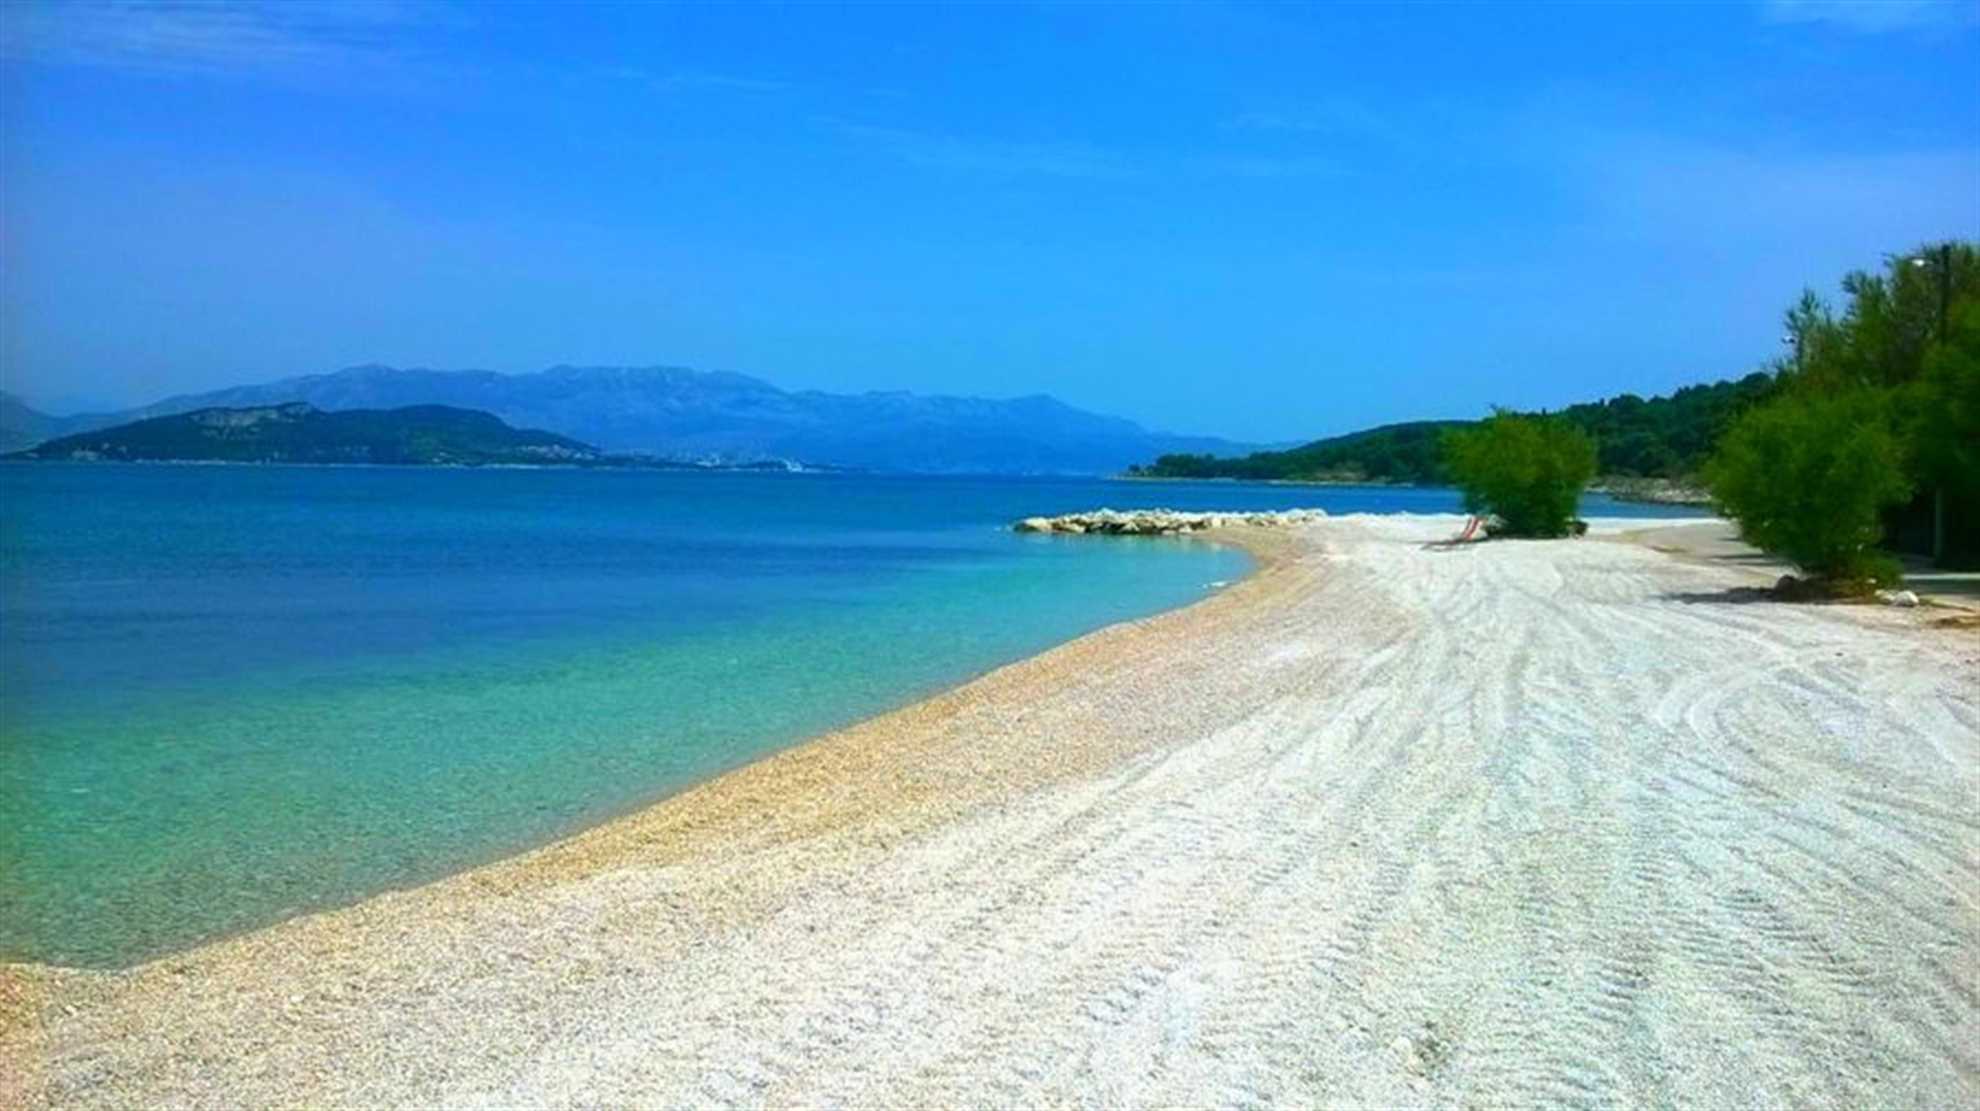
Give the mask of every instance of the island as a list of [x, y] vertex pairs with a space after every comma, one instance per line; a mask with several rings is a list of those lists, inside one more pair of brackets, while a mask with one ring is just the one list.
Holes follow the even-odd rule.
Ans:
[[515, 428], [489, 412], [442, 405], [418, 405], [389, 409], [322, 410], [308, 403], [294, 402], [265, 406], [208, 408], [59, 437], [26, 450], [0, 455], [0, 459], [22, 461], [331, 464], [458, 466], [557, 466], [654, 468], [676, 470], [808, 470], [812, 468], [779, 459], [738, 464], [681, 462], [641, 455], [607, 453], [592, 445], [547, 431]]

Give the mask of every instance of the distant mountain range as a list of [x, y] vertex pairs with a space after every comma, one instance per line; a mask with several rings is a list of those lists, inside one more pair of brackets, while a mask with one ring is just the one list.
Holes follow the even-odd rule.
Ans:
[[[103, 425], [90, 423], [96, 419], [94, 415], [78, 418], [57, 417], [37, 411], [14, 395], [0, 390], [0, 452], [9, 452], [31, 447], [69, 432]], [[105, 423], [117, 423], [113, 418]]]
[[1132, 421], [1083, 411], [1043, 395], [997, 400], [889, 392], [851, 395], [787, 390], [745, 375], [670, 367], [559, 367], [520, 375], [364, 366], [331, 373], [176, 397], [123, 413], [52, 417], [0, 393], [0, 450], [19, 450], [56, 437], [148, 418], [214, 408], [251, 408], [299, 402], [327, 411], [433, 405], [485, 411], [518, 428], [540, 428], [611, 452], [640, 453], [670, 460], [739, 463], [773, 460], [884, 471], [952, 473], [1111, 474], [1139, 460], [1172, 453], [1244, 453], [1257, 445], [1148, 431]]
[[599, 463], [606, 457], [589, 445], [551, 433], [512, 428], [488, 413], [442, 406], [416, 406], [390, 410], [323, 411], [303, 402], [271, 406], [203, 409], [59, 437], [8, 457], [53, 460], [341, 463], [451, 465]]

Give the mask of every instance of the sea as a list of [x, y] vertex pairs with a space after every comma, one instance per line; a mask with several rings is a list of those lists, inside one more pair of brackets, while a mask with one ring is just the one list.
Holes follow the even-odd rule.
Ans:
[[[0, 960], [120, 968], [221, 936], [443, 876], [571, 834], [808, 738], [913, 701], [1090, 631], [1192, 602], [1247, 575], [1248, 556], [1206, 540], [1015, 535], [1013, 519], [1091, 508], [1268, 509], [1315, 506], [1332, 512], [1458, 512], [1458, 495], [1447, 489], [1088, 480], [594, 470], [44, 464], [0, 464]], [[1690, 512], [1588, 497], [1585, 515], [1682, 516]]]

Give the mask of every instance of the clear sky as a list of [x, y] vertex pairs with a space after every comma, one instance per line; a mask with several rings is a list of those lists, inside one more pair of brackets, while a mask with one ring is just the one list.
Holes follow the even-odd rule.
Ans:
[[1779, 312], [1796, 292], [1925, 239], [1980, 236], [1980, 2], [1459, 6], [1120, 5], [927, 7], [292, 4], [265, 7], [0, 6], [0, 384], [35, 399], [120, 402], [369, 362], [524, 372], [555, 363], [670, 364], [749, 372], [788, 387], [1013, 395], [1039, 392], [1171, 430], [1279, 441], [1399, 419], [1475, 415], [1494, 403], [1533, 407], [1743, 374], [1779, 350]]

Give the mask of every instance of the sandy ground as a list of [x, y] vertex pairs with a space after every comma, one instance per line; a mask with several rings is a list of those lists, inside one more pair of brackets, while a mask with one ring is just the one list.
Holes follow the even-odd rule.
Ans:
[[115, 974], [12, 968], [3, 980], [0, 1103], [38, 1105], [1196, 1105], [1975, 1106], [1980, 1093], [1980, 638], [1932, 610], [1742, 602], [1755, 573], [1609, 540], [1428, 547], [1457, 523], [1439, 518], [1340, 518], [1290, 536], [1253, 534], [1267, 568], [1197, 607], [1099, 633], [928, 702], [764, 762], [623, 821], [525, 857]]
[[[1796, 570], [1791, 564], [1753, 549], [1739, 539], [1737, 527], [1729, 521], [1677, 522], [1666, 520], [1647, 527], [1631, 527], [1619, 537], [1687, 560], [1714, 566], [1748, 570], [1768, 581]], [[1904, 586], [1939, 607], [1980, 612], [1980, 571], [1970, 570], [1957, 571], [1933, 567], [1928, 559], [1916, 556], [1904, 556]]]

